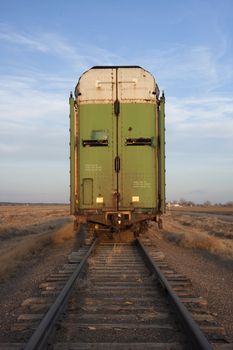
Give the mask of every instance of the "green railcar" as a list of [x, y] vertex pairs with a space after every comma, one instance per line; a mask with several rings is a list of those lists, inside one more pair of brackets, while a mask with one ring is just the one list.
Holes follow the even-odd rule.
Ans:
[[154, 220], [160, 223], [160, 217], [165, 211], [165, 162], [164, 107], [165, 101], [164, 94], [160, 97], [159, 90], [154, 78], [149, 72], [138, 66], [96, 66], [87, 71], [81, 76], [75, 89], [75, 99], [71, 93], [70, 100], [70, 204], [71, 212], [76, 218], [79, 223], [90, 222], [99, 227], [108, 227], [113, 230], [130, 226], [135, 227], [148, 220]]

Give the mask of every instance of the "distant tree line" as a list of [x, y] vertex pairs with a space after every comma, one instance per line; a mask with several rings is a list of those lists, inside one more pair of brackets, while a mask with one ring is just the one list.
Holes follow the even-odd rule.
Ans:
[[170, 205], [190, 206], [204, 206], [202, 207], [213, 206], [229, 207], [233, 207], [233, 201], [228, 201], [224, 203], [212, 203], [211, 201], [207, 200], [203, 203], [196, 203], [192, 201], [184, 200], [186, 199], [182, 198], [179, 200], [169, 201]]

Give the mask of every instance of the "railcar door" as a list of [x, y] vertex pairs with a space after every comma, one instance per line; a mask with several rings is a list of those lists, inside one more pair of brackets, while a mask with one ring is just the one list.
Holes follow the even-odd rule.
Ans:
[[117, 181], [118, 187], [118, 209], [123, 210], [137, 208], [144, 209], [155, 208], [157, 204], [156, 194], [157, 190], [156, 167], [156, 146], [157, 137], [156, 116], [155, 93], [154, 95], [155, 85], [154, 80], [151, 75], [141, 68], [133, 68], [129, 69], [119, 68], [116, 74], [117, 84], [117, 99], [119, 102], [119, 115], [117, 119], [117, 139], [118, 145], [117, 150], [117, 154], [120, 164], [120, 171], [117, 173], [118, 177]]
[[116, 210], [117, 188], [117, 176], [114, 170], [115, 163], [116, 141], [116, 119], [114, 113], [114, 105], [116, 94], [116, 70], [112, 68], [106, 69], [92, 69], [86, 72], [80, 79], [77, 90], [78, 98], [78, 126], [79, 130], [77, 131], [79, 144], [78, 165], [79, 172], [78, 176], [79, 182], [79, 209], [92, 209], [96, 210], [101, 209], [112, 210]]

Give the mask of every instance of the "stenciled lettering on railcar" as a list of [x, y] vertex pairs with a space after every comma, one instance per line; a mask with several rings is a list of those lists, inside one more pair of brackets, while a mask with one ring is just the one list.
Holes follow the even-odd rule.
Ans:
[[137, 180], [138, 181], [133, 181], [133, 188], [151, 188], [151, 183], [148, 182], [144, 180], [139, 181]]
[[98, 172], [102, 171], [102, 166], [98, 164], [85, 164], [84, 168], [86, 172], [87, 171]]

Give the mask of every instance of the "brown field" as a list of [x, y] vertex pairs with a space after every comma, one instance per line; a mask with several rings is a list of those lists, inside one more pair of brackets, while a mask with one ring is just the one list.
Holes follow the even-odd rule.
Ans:
[[[11, 336], [11, 324], [15, 322], [15, 315], [20, 312], [19, 305], [26, 297], [30, 297], [44, 278], [66, 260], [69, 252], [75, 249], [75, 243], [73, 227], [73, 220], [69, 213], [69, 205], [0, 205], [0, 276], [2, 280], [0, 298], [0, 307], [2, 311], [2, 318], [0, 322], [0, 332], [4, 341]], [[232, 292], [233, 288], [232, 271], [233, 249], [233, 217], [229, 213], [231, 209], [221, 208], [229, 215], [222, 215], [219, 211], [214, 215], [208, 211], [209, 215], [204, 213], [208, 209], [202, 207], [199, 212], [195, 210], [186, 212], [190, 209], [169, 211], [164, 217], [164, 230], [158, 231], [157, 226], [151, 223], [147, 234], [164, 253], [169, 264], [191, 279], [196, 293], [205, 297], [208, 301], [209, 306], [212, 313], [218, 313], [220, 322], [225, 326], [229, 339], [233, 340], [233, 303]], [[120, 242], [124, 238], [122, 233], [117, 237]], [[131, 233], [127, 232], [127, 240], [131, 240]], [[111, 255], [107, 263], [111, 265]]]
[[197, 213], [193, 214], [192, 212], [174, 210], [168, 211], [164, 218], [164, 230], [159, 233], [160, 238], [173, 242], [182, 247], [199, 249], [207, 251], [225, 259], [233, 260], [233, 217], [220, 215], [209, 215], [206, 213], [203, 215]]
[[14, 271], [17, 266], [20, 265], [21, 261], [30, 258], [30, 256], [41, 250], [45, 245], [62, 243], [65, 240], [73, 238], [73, 221], [69, 214], [69, 209], [68, 205], [0, 205], [0, 212], [0, 277], [3, 278]]

